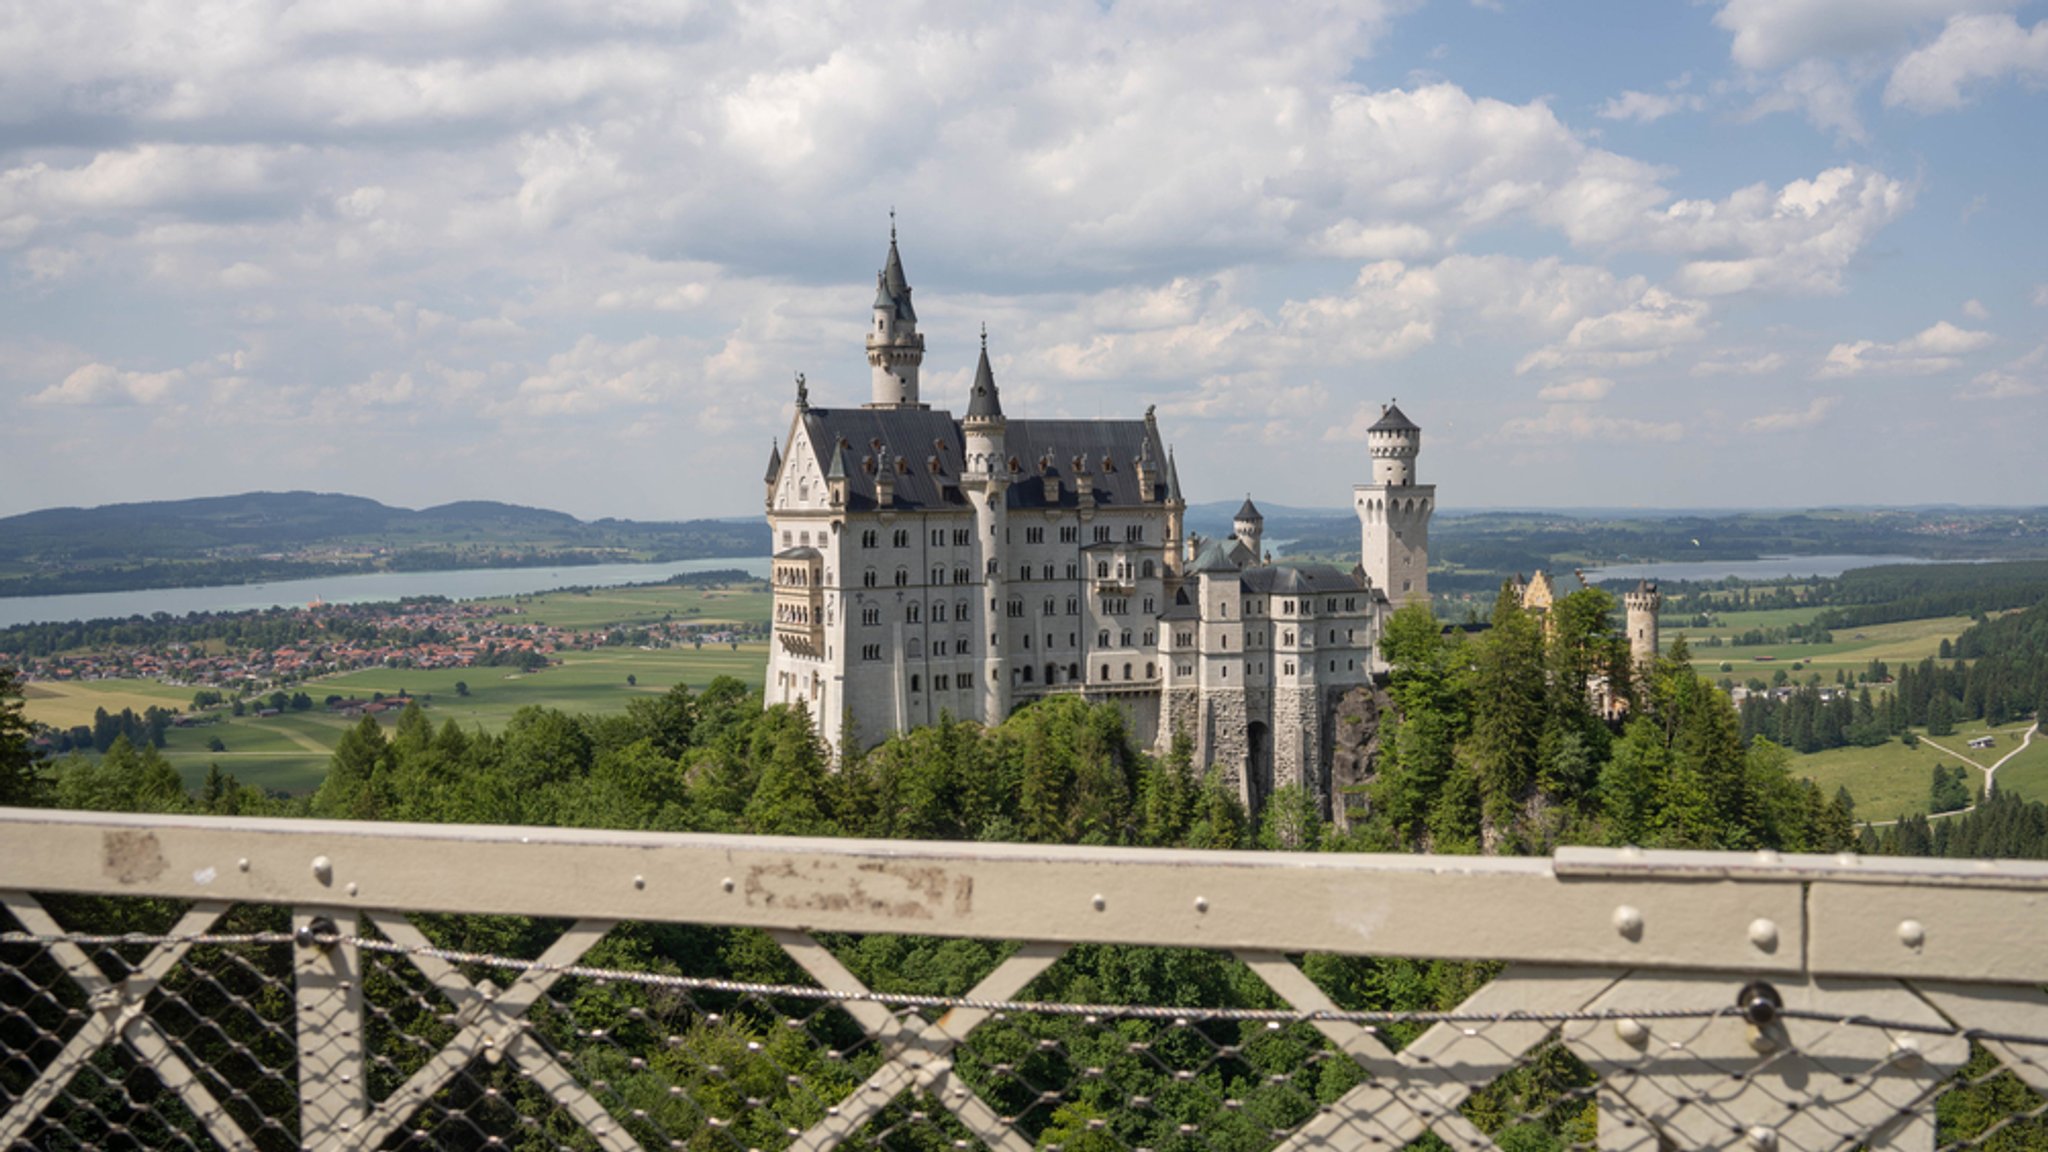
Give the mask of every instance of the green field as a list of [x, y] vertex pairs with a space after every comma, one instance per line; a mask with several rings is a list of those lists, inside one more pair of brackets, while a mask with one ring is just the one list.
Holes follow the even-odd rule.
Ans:
[[[730, 675], [757, 686], [765, 671], [767, 648], [759, 642], [734, 647], [722, 644], [668, 648], [611, 647], [557, 654], [562, 663], [531, 674], [500, 667], [430, 670], [362, 670], [294, 685], [318, 701], [332, 694], [361, 698], [404, 693], [420, 698], [437, 725], [451, 718], [463, 727], [499, 731], [519, 708], [537, 706], [572, 712], [615, 713], [635, 697], [656, 695], [679, 683], [700, 688], [719, 675]], [[324, 777], [331, 750], [353, 721], [316, 710], [264, 718], [251, 715], [167, 732], [164, 754], [189, 785], [197, 786], [214, 762], [246, 784], [295, 795], [312, 791]], [[710, 625], [760, 623], [770, 615], [770, 594], [763, 583], [734, 586], [663, 586], [550, 593], [479, 602], [513, 607], [534, 623], [579, 630], [645, 627], [671, 621]], [[171, 706], [189, 710], [193, 690], [144, 679], [39, 683], [27, 686], [24, 711], [27, 718], [60, 727], [91, 724], [95, 710]], [[227, 751], [211, 751], [208, 743], [218, 737]], [[467, 684], [468, 696], [457, 695], [456, 682]]]
[[596, 589], [586, 592], [560, 592], [477, 601], [481, 604], [515, 608], [534, 622], [559, 627], [584, 630], [610, 625], [629, 627], [650, 625], [672, 620], [696, 624], [761, 622], [769, 619], [771, 594], [764, 583], [727, 587], [662, 586], [639, 588]]
[[[1980, 721], [1957, 724], [1954, 736], [1936, 738], [1949, 752], [1940, 751], [1923, 739], [1911, 749], [1896, 740], [1871, 748], [1838, 748], [1793, 758], [1790, 767], [1794, 775], [1810, 778], [1829, 796], [1845, 785], [1855, 800], [1858, 821], [1884, 822], [1927, 810], [1933, 768], [1937, 764], [1969, 766], [1964, 756], [1986, 766], [2019, 746], [2019, 737], [2032, 721], [2006, 725], [1994, 730], [1999, 739], [1993, 755], [1968, 750], [1968, 739], [1993, 731]], [[2048, 748], [2038, 737], [2035, 744], [1998, 770], [1998, 786], [2030, 799], [2048, 800]], [[1973, 769], [1970, 782], [1973, 791], [1981, 791], [1984, 774]]]
[[[632, 698], [660, 694], [679, 682], [698, 689], [718, 675], [730, 675], [756, 686], [765, 672], [766, 644], [752, 643], [734, 649], [725, 645], [663, 649], [611, 648], [561, 654], [562, 664], [532, 674], [506, 668], [423, 670], [364, 670], [308, 682], [298, 687], [318, 701], [331, 694], [367, 698], [375, 692], [420, 696], [435, 724], [451, 719], [466, 728], [498, 731], [520, 707], [539, 706], [574, 712], [620, 712]], [[164, 754], [190, 786], [198, 785], [213, 762], [245, 784], [298, 795], [316, 788], [325, 774], [330, 750], [353, 722], [318, 709], [266, 718], [248, 716], [167, 732]], [[50, 716], [79, 714], [90, 724], [94, 707], [140, 707], [149, 703], [189, 705], [192, 691], [143, 680], [106, 681], [51, 686], [66, 689], [58, 695], [31, 694], [24, 711], [30, 718], [56, 723]], [[208, 742], [218, 736], [227, 752], [209, 751]], [[456, 681], [468, 684], [469, 696], [457, 696]]]
[[[1953, 639], [1972, 623], [1968, 617], [1942, 617], [1868, 626], [1834, 633], [1834, 643], [1704, 647], [1706, 639], [1717, 635], [1726, 641], [1751, 629], [1781, 628], [1810, 620], [1817, 610], [1793, 609], [1722, 613], [1716, 628], [1675, 628], [1660, 621], [1660, 629], [1666, 637], [1686, 636], [1695, 670], [1713, 682], [1730, 676], [1739, 684], [1753, 678], [1769, 681], [1780, 668], [1801, 682], [1819, 672], [1823, 683], [1833, 683], [1836, 670], [1862, 672], [1874, 658], [1895, 668], [1937, 656], [1942, 639]], [[1795, 674], [1790, 666], [1796, 662], [1806, 666]], [[1731, 664], [1731, 671], [1720, 671], [1723, 663]]]

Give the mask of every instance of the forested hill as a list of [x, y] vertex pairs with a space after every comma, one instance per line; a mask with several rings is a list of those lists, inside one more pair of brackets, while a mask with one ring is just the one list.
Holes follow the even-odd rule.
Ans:
[[609, 519], [587, 522], [561, 512], [488, 501], [464, 501], [415, 510], [339, 493], [260, 492], [232, 496], [43, 510], [0, 519], [0, 597], [282, 579], [374, 570], [588, 563], [635, 560], [658, 561], [763, 554], [769, 549], [765, 524], [711, 520], [648, 522]]

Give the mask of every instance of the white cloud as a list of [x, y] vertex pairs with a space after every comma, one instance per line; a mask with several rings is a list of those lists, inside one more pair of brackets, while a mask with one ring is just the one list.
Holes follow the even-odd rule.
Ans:
[[1743, 427], [1745, 431], [1764, 433], [1803, 430], [1819, 424], [1840, 404], [1841, 396], [1829, 395], [1815, 398], [1804, 410], [1798, 409], [1761, 414], [1744, 422]]
[[1942, 372], [1958, 366], [1962, 355], [1985, 347], [1995, 339], [1990, 333], [1963, 329], [1944, 320], [1913, 336], [1895, 343], [1882, 343], [1866, 340], [1836, 344], [1827, 355], [1816, 375], [1823, 377], [1845, 377], [1874, 373], [1921, 375]]
[[2048, 394], [2048, 343], [2043, 343], [2018, 359], [1998, 368], [1985, 371], [1973, 378], [1971, 385], [1958, 393], [1960, 398], [1968, 400], [1999, 400], [2025, 398]]
[[1532, 442], [1572, 441], [1576, 442], [1595, 441], [1613, 444], [1632, 441], [1667, 443], [1683, 440], [1686, 426], [1677, 421], [1659, 421], [1601, 415], [1582, 405], [1555, 405], [1546, 408], [1539, 416], [1510, 419], [1502, 427], [1498, 435], [1502, 440]]
[[1722, 201], [1680, 201], [1665, 212], [1656, 238], [1669, 250], [1727, 254], [1688, 262], [1677, 277], [1680, 288], [1707, 296], [1765, 288], [1814, 292], [1839, 291], [1844, 271], [1876, 232], [1904, 213], [1913, 198], [1907, 186], [1876, 171], [1847, 166], [1826, 170], [1810, 180], [1794, 180], [1774, 192], [1762, 183], [1741, 190]]
[[1714, 16], [1714, 24], [1732, 33], [1731, 56], [1736, 64], [1751, 71], [1775, 70], [1813, 56], [1850, 56], [1898, 49], [1917, 32], [1936, 25], [1958, 11], [1996, 11], [2016, 6], [2019, 0], [1728, 0]]
[[1886, 104], [1928, 113], [1959, 108], [1966, 102], [1965, 85], [2013, 78], [2033, 88], [2048, 83], [2048, 21], [2037, 22], [2031, 29], [2023, 29], [2010, 13], [1959, 16], [1950, 20], [1937, 40], [1910, 53], [1894, 67], [1883, 97]]
[[2031, 303], [2037, 307], [2048, 307], [2048, 284], [2041, 284], [2035, 286], [2031, 296]]
[[1538, 398], [1543, 401], [1554, 403], [1587, 403], [1599, 401], [1611, 393], [1615, 382], [1607, 378], [1590, 376], [1546, 386], [1539, 391]]
[[1748, 114], [1752, 118], [1778, 112], [1801, 111], [1815, 127], [1835, 134], [1844, 141], [1865, 142], [1869, 138], [1856, 109], [1857, 94], [1862, 82], [1831, 61], [1817, 58], [1802, 61], [1777, 76], [1750, 108]]
[[1961, 307], [1961, 311], [1971, 319], [1981, 321], [1988, 320], [1990, 316], [1990, 311], [1981, 301], [1973, 298], [1965, 302]]
[[1674, 347], [1705, 338], [1710, 308], [1703, 302], [1679, 297], [1653, 286], [1628, 306], [1604, 314], [1588, 316], [1575, 322], [1562, 339], [1529, 353], [1516, 365], [1516, 373], [1571, 367], [1612, 368], [1644, 365], [1665, 358]]
[[37, 406], [71, 406], [152, 405], [162, 402], [185, 377], [185, 372], [178, 370], [151, 373], [130, 371], [95, 362], [77, 368], [62, 380], [28, 397], [27, 403]]
[[1781, 352], [1768, 352], [1753, 356], [1734, 355], [1704, 359], [1692, 366], [1691, 375], [1695, 377], [1762, 375], [1778, 371], [1786, 365], [1787, 357]]
[[1596, 110], [1596, 115], [1604, 119], [1625, 120], [1648, 124], [1682, 111], [1699, 111], [1704, 107], [1705, 99], [1697, 94], [1679, 92], [1655, 93], [1627, 90], [1619, 96], [1608, 99]]

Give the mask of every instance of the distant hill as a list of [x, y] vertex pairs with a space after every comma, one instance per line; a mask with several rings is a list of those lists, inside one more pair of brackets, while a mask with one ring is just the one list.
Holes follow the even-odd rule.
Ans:
[[765, 523], [721, 520], [649, 522], [609, 519], [587, 523], [565, 513], [492, 501], [463, 501], [413, 511], [357, 496], [299, 491], [41, 510], [0, 519], [0, 596], [248, 582], [373, 570], [576, 564], [635, 560], [658, 561], [764, 554], [770, 546]]

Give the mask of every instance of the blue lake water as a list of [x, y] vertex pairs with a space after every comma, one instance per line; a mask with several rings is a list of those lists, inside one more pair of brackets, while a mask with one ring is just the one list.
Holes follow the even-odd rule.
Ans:
[[1920, 564], [1933, 562], [1916, 556], [1830, 555], [1767, 557], [1751, 560], [1688, 561], [1625, 563], [1585, 569], [1585, 577], [1589, 583], [1622, 579], [1649, 579], [1661, 581], [1707, 581], [1731, 578], [1766, 580], [1813, 576], [1833, 577], [1851, 569], [1893, 564]]
[[423, 596], [472, 599], [536, 592], [569, 586], [607, 587], [660, 581], [677, 574], [735, 568], [764, 579], [771, 569], [768, 557], [732, 557], [658, 563], [374, 573], [242, 585], [159, 589], [31, 597], [0, 598], [0, 628], [24, 623], [125, 617], [163, 612], [175, 615], [304, 605], [318, 599], [332, 604], [378, 602]]

